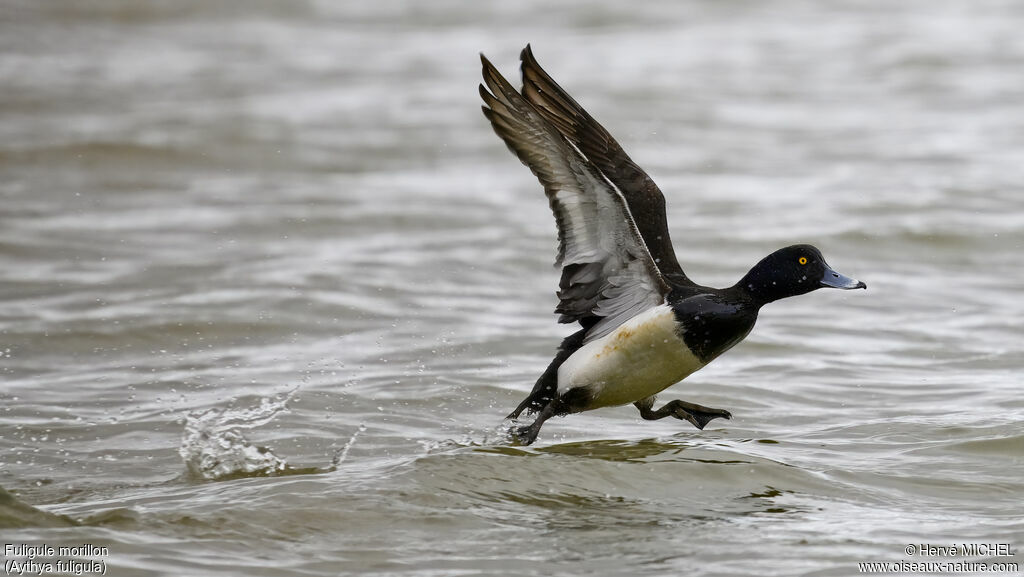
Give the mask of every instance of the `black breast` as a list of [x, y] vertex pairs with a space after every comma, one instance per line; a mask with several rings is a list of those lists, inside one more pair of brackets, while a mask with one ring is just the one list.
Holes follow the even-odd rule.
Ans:
[[730, 299], [727, 295], [712, 293], [703, 293], [674, 300], [670, 295], [669, 301], [673, 308], [677, 322], [680, 326], [681, 337], [689, 349], [704, 363], [709, 362], [739, 342], [750, 332], [756, 321], [758, 307], [742, 298]]

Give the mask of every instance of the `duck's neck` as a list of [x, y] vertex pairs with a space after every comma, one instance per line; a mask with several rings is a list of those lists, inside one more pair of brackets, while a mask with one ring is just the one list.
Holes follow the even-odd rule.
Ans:
[[770, 270], [762, 266], [755, 266], [741, 279], [736, 284], [733, 288], [748, 296], [755, 305], [759, 308], [768, 303], [790, 296], [789, 291], [778, 285], [773, 278]]

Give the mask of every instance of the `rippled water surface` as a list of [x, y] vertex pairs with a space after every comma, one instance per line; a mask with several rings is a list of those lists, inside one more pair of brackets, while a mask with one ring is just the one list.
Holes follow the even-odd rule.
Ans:
[[[860, 561], [920, 561], [907, 544], [1004, 543], [1024, 547], [1024, 266], [1024, 6], [1018, 2], [573, 2], [141, 2], [105, 0], [89, 3], [10, 2], [0, 14], [0, 536], [2, 543], [105, 546], [108, 574], [123, 575], [681, 575], [856, 575]], [[868, 282], [868, 292], [823, 291], [769, 305], [747, 341], [664, 395], [730, 409], [735, 417], [700, 432], [683, 422], [643, 422], [631, 406], [551, 420], [534, 447], [510, 447], [500, 426], [572, 329], [555, 323], [555, 227], [539, 185], [496, 138], [478, 110], [479, 51], [511, 77], [528, 40], [546, 68], [610, 129], [665, 190], [677, 253], [690, 276], [708, 285], [727, 286], [773, 249], [800, 241], [819, 245], [836, 269]], [[992, 562], [1024, 559], [974, 555], [955, 559]]]

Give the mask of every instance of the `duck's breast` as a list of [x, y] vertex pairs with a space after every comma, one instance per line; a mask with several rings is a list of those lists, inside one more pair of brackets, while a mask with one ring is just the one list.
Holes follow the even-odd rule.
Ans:
[[585, 409], [628, 404], [656, 394], [701, 368], [705, 364], [686, 346], [671, 306], [663, 304], [643, 312], [600, 339], [587, 343], [562, 364], [558, 372], [558, 390], [559, 396], [574, 388], [586, 387], [588, 401]]

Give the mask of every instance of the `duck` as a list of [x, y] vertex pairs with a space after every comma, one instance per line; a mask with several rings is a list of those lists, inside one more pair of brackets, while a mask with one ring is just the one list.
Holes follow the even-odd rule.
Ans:
[[[715, 418], [732, 419], [730, 411], [676, 399], [654, 409], [657, 395], [702, 368], [744, 339], [752, 330], [763, 305], [823, 288], [866, 289], [866, 284], [834, 271], [818, 248], [808, 244], [796, 244], [776, 250], [758, 262], [733, 286], [715, 289], [692, 282], [679, 263], [670, 238], [663, 193], [647, 173], [632, 160], [613, 137], [540, 66], [529, 44], [520, 52], [522, 87], [519, 91], [481, 54], [483, 83], [479, 87], [483, 113], [496, 134], [541, 183], [555, 218], [558, 234], [557, 267], [561, 268], [555, 312], [560, 323], [578, 323], [580, 328], [561, 342], [555, 355], [526, 398], [506, 417], [516, 424], [509, 432], [520, 445], [531, 445], [549, 418], [633, 403], [645, 421], [670, 417], [683, 420], [702, 430]], [[522, 412], [537, 415], [530, 425], [517, 426]]]

